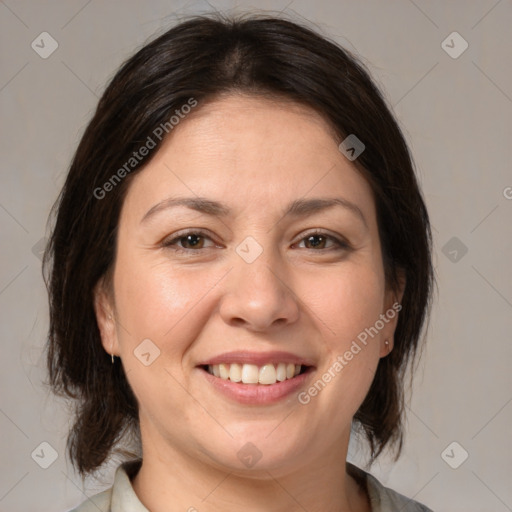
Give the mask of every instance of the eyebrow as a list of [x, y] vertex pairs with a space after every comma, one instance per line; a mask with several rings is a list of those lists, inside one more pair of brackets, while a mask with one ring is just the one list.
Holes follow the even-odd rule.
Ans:
[[[141, 224], [144, 223], [159, 212], [169, 209], [183, 206], [213, 217], [226, 217], [231, 215], [232, 211], [228, 206], [216, 201], [201, 197], [170, 197], [158, 203], [148, 210], [141, 220]], [[323, 198], [299, 199], [292, 202], [288, 205], [284, 212], [283, 217], [303, 217], [329, 209], [335, 206], [342, 207], [356, 215], [368, 229], [368, 225], [364, 215], [359, 207], [353, 203], [341, 197], [334, 198]]]

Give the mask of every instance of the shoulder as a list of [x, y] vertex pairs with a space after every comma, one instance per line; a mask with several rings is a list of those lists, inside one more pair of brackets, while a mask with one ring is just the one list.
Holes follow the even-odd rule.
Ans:
[[399, 509], [402, 512], [433, 512], [430, 508], [389, 488], [384, 486], [379, 480], [372, 475], [353, 465], [348, 462], [348, 469], [357, 479], [365, 481], [372, 508], [372, 512], [394, 512]]
[[140, 467], [141, 460], [132, 460], [119, 465], [116, 471], [113, 485], [112, 487], [89, 498], [77, 507], [69, 512], [125, 512], [129, 510], [133, 512], [148, 512], [138, 499], [131, 484], [131, 479], [136, 473]]
[[84, 502], [80, 505], [69, 512], [111, 512], [111, 504], [112, 488], [110, 488], [89, 498]]
[[392, 512], [396, 510], [400, 510], [404, 512], [433, 512], [430, 508], [383, 485], [374, 477], [368, 473], [368, 485], [372, 487], [375, 491], [374, 495], [379, 504], [380, 508], [376, 508], [380, 512]]

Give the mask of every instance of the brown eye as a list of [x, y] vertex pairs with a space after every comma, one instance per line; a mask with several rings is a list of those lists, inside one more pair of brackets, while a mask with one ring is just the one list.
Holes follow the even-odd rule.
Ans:
[[306, 244], [311, 244], [311, 247], [306, 247], [309, 248], [325, 248], [325, 245], [327, 241], [327, 237], [320, 235], [310, 235], [304, 239], [306, 242]]
[[188, 231], [177, 236], [170, 240], [163, 242], [161, 246], [179, 252], [193, 252], [201, 249], [205, 249], [205, 240], [211, 240], [204, 232], [198, 231]]
[[[185, 236], [178, 239], [179, 243], [185, 244], [185, 248], [197, 248], [201, 248], [202, 245], [201, 240], [205, 241], [203, 240], [201, 236], [201, 235], [194, 234], [190, 234]], [[188, 247], [186, 247], [186, 245], [191, 245]]]
[[[305, 242], [306, 248], [312, 250], [322, 250], [329, 251], [327, 250], [346, 249], [350, 248], [348, 244], [332, 236], [322, 232], [315, 232], [309, 234], [300, 241]], [[326, 247], [326, 246], [331, 241], [331, 245]]]

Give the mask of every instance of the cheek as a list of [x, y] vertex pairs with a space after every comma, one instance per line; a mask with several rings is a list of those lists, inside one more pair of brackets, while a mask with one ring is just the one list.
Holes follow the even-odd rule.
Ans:
[[[121, 327], [117, 331], [120, 344], [121, 355], [127, 378], [145, 414], [152, 415], [165, 403], [169, 406], [185, 407], [186, 401], [191, 398], [183, 389], [183, 360], [188, 348], [196, 339], [208, 318], [208, 314], [201, 299], [205, 294], [205, 290], [213, 287], [216, 280], [199, 273], [184, 272], [172, 267], [168, 262], [154, 264], [144, 263], [143, 258], [131, 260], [125, 257], [117, 262], [114, 283], [116, 294], [116, 306]], [[149, 352], [145, 362], [142, 356]]]
[[[120, 321], [125, 329], [120, 332], [124, 342], [133, 347], [146, 338], [151, 339], [166, 354], [176, 357], [178, 351], [183, 351], [184, 346], [190, 344], [206, 321], [210, 312], [207, 292], [214, 288], [219, 279], [216, 273], [206, 271], [180, 268], [166, 261], [155, 264], [144, 262], [143, 257], [139, 261], [123, 258], [116, 267], [115, 284], [116, 304]], [[179, 356], [176, 360], [182, 360]]]
[[328, 271], [305, 274], [300, 277], [301, 298], [314, 313], [319, 325], [327, 337], [337, 343], [342, 344], [353, 339], [366, 328], [374, 324], [382, 311], [384, 295], [384, 285], [380, 270], [367, 265], [348, 264]]
[[[319, 286], [309, 293], [309, 304], [315, 304], [313, 309], [321, 320], [317, 325], [321, 327], [323, 341], [327, 357], [318, 377], [320, 381], [317, 388], [322, 389], [325, 383], [326, 392], [309, 389], [315, 397], [317, 406], [329, 411], [330, 421], [335, 422], [353, 416], [364, 399], [372, 382], [379, 360], [379, 336], [364, 338], [365, 330], [374, 325], [383, 311], [384, 297], [384, 280], [379, 265], [359, 264], [351, 264], [343, 267], [320, 280]], [[338, 405], [332, 407], [333, 402]]]
[[116, 294], [116, 302], [120, 315], [124, 315], [126, 324], [137, 330], [158, 324], [169, 315], [169, 311], [175, 311], [175, 315], [187, 307], [194, 293], [192, 286], [184, 290], [178, 275], [172, 275], [164, 264], [150, 265], [143, 262], [125, 258], [119, 260], [116, 270], [115, 286]]

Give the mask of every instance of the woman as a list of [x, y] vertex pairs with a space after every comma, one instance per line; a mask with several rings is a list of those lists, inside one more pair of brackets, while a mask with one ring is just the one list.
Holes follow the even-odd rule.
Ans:
[[229, 20], [220, 16], [191, 17], [145, 46], [124, 64], [106, 89], [78, 147], [55, 210], [55, 224], [45, 258], [50, 299], [49, 376], [55, 390], [76, 400], [75, 422], [68, 439], [69, 456], [82, 477], [102, 467], [123, 439], [135, 445], [117, 471], [113, 487], [81, 504], [75, 511], [216, 511], [220, 510], [395, 511], [429, 511], [427, 507], [386, 488], [368, 473], [346, 462], [350, 431], [366, 436], [372, 463], [385, 447], [394, 447], [398, 458], [402, 442], [403, 375], [415, 358], [430, 305], [433, 279], [429, 222], [406, 143], [382, 96], [361, 64], [345, 50], [307, 28], [286, 20], [253, 15]]

